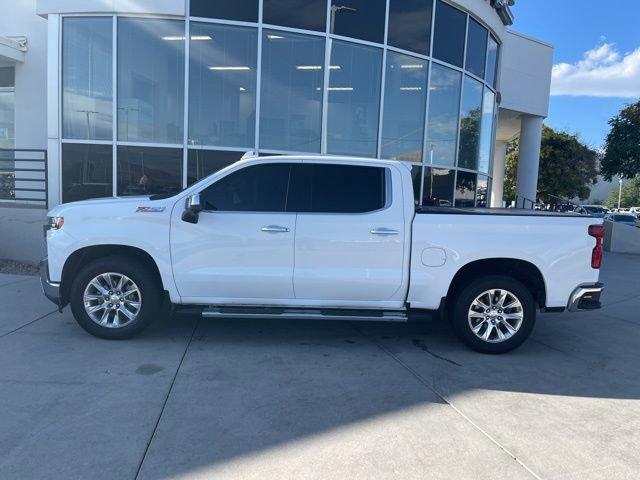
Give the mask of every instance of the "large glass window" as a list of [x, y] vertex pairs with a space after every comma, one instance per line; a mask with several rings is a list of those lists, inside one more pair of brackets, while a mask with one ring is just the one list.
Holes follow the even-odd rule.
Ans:
[[429, 55], [433, 0], [390, 0], [389, 13], [388, 38], [387, 41], [389, 45], [426, 55]]
[[184, 21], [129, 18], [119, 18], [118, 26], [118, 140], [129, 141], [176, 144], [183, 144], [184, 54]]
[[479, 163], [478, 170], [484, 173], [488, 173], [489, 172], [493, 139], [494, 114], [495, 94], [485, 86], [484, 91], [482, 113], [480, 136], [479, 157]]
[[0, 67], [0, 148], [13, 149], [15, 142], [15, 74], [14, 67]]
[[279, 25], [296, 28], [319, 31], [325, 31], [326, 25], [326, 16], [327, 10], [326, 0], [264, 0], [263, 9], [263, 22], [267, 24]]
[[182, 149], [149, 147], [117, 146], [117, 192], [118, 196], [160, 194], [175, 193], [181, 190], [182, 180], [182, 159], [183, 153]]
[[425, 169], [423, 190], [422, 205], [427, 206], [453, 206], [453, 196], [455, 171], [450, 169], [445, 169], [426, 167]]
[[383, 43], [384, 39], [384, 30], [386, 10], [386, 0], [331, 0], [330, 21], [330, 32], [339, 35], [356, 38], [378, 43]]
[[297, 166], [294, 173], [290, 191], [290, 210], [301, 212], [326, 213], [366, 213], [384, 208], [386, 201], [386, 191], [385, 168], [377, 167], [323, 164], [303, 164]]
[[190, 0], [190, 15], [194, 17], [199, 17], [254, 22], [258, 22], [258, 12], [259, 0]]
[[432, 68], [430, 87], [429, 108], [425, 157], [427, 161], [437, 165], [450, 166], [455, 166], [457, 139], [459, 124], [458, 120], [459, 116], [460, 102], [461, 74], [455, 70], [433, 63]]
[[226, 167], [240, 160], [243, 154], [237, 151], [201, 150], [203, 149], [191, 149], [188, 151], [187, 174], [187, 184], [190, 185], [201, 179]]
[[476, 174], [470, 172], [458, 171], [457, 174], [456, 184], [455, 205], [457, 207], [475, 207], [476, 181]]
[[112, 197], [113, 176], [112, 145], [77, 144], [63, 143], [62, 148], [62, 203], [102, 197]]
[[385, 98], [383, 114], [382, 147], [382, 157], [401, 160], [422, 161], [422, 150], [424, 127], [425, 104], [427, 90], [428, 62], [423, 60], [389, 51], [387, 55], [387, 62], [385, 86]]
[[463, 12], [449, 5], [441, 0], [437, 0], [434, 30], [434, 35], [433, 56], [438, 59], [451, 64], [461, 67], [463, 66], [465, 39], [466, 21], [467, 15]]
[[111, 17], [73, 17], [63, 19], [62, 56], [62, 138], [75, 139], [112, 140], [112, 90], [112, 39], [113, 23]]
[[499, 48], [498, 44], [494, 37], [490, 34], [488, 42], [487, 64], [486, 71], [486, 80], [490, 86], [494, 87], [497, 81], [496, 77], [497, 71]]
[[274, 212], [286, 212], [287, 194], [292, 164], [288, 163], [268, 164], [250, 166], [229, 174], [204, 190], [201, 194], [204, 209], [212, 211]]
[[489, 181], [488, 177], [479, 174], [477, 182], [476, 195], [476, 207], [487, 207], [488, 205]]
[[255, 28], [199, 23], [193, 22], [191, 26], [190, 53], [189, 143], [199, 145], [252, 148], [255, 142], [256, 87], [257, 32]]
[[460, 125], [460, 141], [458, 166], [464, 168], [475, 170], [478, 168], [478, 159], [480, 130], [482, 111], [483, 85], [469, 76], [465, 76], [463, 91], [462, 109]]
[[327, 132], [328, 152], [334, 154], [346, 154], [368, 156], [376, 156], [380, 92], [382, 51], [376, 48], [339, 41], [333, 41], [328, 99], [328, 121]]
[[301, 152], [320, 152], [322, 107], [322, 90], [324, 73], [324, 39], [319, 37], [266, 30], [263, 35], [260, 125], [260, 148]]
[[471, 18], [469, 19], [468, 30], [466, 61], [466, 70], [481, 78], [484, 78], [487, 48], [488, 30], [475, 20]]

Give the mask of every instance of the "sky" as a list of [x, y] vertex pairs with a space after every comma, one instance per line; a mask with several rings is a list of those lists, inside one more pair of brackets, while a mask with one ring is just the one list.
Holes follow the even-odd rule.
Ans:
[[585, 143], [594, 148], [601, 148], [609, 129], [608, 120], [619, 112], [621, 108], [640, 99], [640, 0], [517, 0], [513, 9], [516, 19], [512, 29], [554, 44], [555, 52], [550, 109], [547, 126], [578, 134]]

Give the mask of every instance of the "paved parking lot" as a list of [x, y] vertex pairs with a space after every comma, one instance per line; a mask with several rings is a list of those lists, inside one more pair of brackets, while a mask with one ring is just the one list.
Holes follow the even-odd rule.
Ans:
[[455, 339], [446, 324], [388, 324], [293, 321], [200, 320], [185, 316], [160, 323], [135, 340], [117, 342], [100, 340], [87, 335], [75, 323], [68, 309], [61, 315], [41, 296], [37, 278], [0, 275], [0, 478], [159, 479], [179, 478], [246, 479], [415, 479], [638, 479], [640, 470], [640, 257], [608, 254], [602, 276], [607, 285], [603, 310], [584, 314], [552, 314], [540, 316], [533, 337], [522, 348], [505, 356], [486, 356], [469, 351]]

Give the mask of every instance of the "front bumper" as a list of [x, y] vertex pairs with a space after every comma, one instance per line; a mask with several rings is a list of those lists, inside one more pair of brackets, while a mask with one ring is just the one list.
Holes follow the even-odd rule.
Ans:
[[59, 309], [61, 309], [60, 283], [56, 282], [52, 282], [49, 280], [48, 265], [48, 261], [45, 257], [40, 263], [40, 281], [43, 293], [48, 299], [58, 306]]
[[600, 296], [604, 288], [604, 283], [594, 283], [592, 284], [583, 284], [577, 287], [570, 296], [567, 309], [570, 311], [589, 310], [593, 310], [601, 308]]

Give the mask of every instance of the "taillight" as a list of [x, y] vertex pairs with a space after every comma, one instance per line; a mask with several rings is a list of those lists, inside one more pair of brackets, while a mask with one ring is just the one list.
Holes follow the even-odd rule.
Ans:
[[600, 225], [590, 225], [588, 228], [588, 234], [596, 239], [596, 245], [592, 252], [591, 266], [595, 269], [600, 269], [602, 262], [603, 250], [604, 236], [605, 230], [604, 225], [598, 224]]

